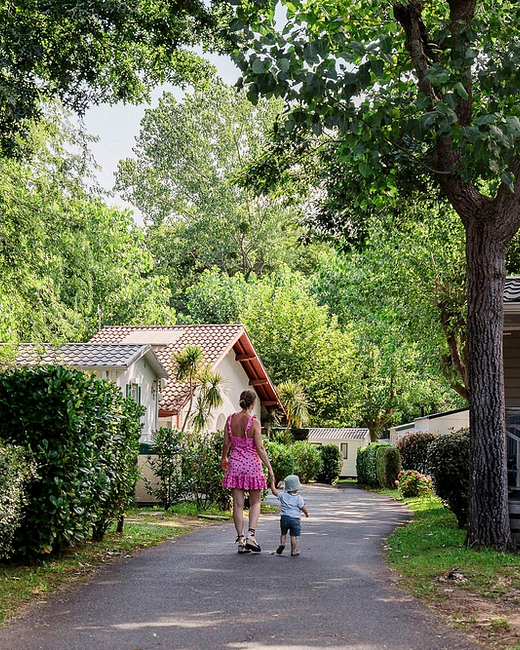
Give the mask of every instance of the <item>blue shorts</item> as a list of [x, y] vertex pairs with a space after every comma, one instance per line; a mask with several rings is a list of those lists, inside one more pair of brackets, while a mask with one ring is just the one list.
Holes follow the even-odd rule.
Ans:
[[281, 534], [284, 535], [290, 532], [290, 537], [296, 537], [300, 536], [301, 532], [301, 522], [300, 518], [287, 516], [282, 514], [280, 522]]

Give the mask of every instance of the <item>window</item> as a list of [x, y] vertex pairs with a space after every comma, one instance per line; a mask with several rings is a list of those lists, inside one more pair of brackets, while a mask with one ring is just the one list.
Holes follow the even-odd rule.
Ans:
[[141, 388], [138, 384], [134, 383], [126, 384], [126, 396], [132, 398], [137, 404], [141, 405]]
[[340, 447], [341, 451], [341, 456], [342, 454], [343, 459], [348, 459], [348, 443], [341, 443]]

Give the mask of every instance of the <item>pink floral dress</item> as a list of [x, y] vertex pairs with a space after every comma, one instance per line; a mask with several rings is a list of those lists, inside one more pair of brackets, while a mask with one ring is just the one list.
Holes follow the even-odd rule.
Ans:
[[253, 437], [248, 437], [249, 431], [256, 416], [251, 416], [247, 423], [244, 438], [233, 436], [231, 426], [232, 415], [228, 418], [227, 426], [231, 444], [231, 448], [229, 458], [229, 468], [222, 482], [222, 487], [233, 488], [237, 488], [243, 490], [253, 490], [266, 488], [266, 482], [262, 467], [261, 460], [256, 450]]

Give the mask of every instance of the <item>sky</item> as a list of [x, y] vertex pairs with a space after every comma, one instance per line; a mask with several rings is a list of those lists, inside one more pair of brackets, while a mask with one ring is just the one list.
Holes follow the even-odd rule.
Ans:
[[[99, 142], [91, 144], [90, 149], [101, 169], [97, 174], [98, 181], [102, 188], [108, 191], [112, 190], [115, 180], [115, 174], [120, 160], [131, 156], [135, 138], [139, 134], [140, 125], [145, 109], [157, 106], [158, 100], [165, 90], [180, 92], [172, 86], [162, 86], [155, 89], [152, 94], [151, 104], [141, 105], [136, 106], [122, 103], [114, 105], [102, 104], [89, 109], [84, 118], [84, 123], [89, 133], [99, 137]], [[233, 85], [241, 74], [229, 58], [216, 55], [206, 55], [206, 58], [214, 64], [220, 77], [228, 84]], [[120, 207], [127, 207], [133, 209], [135, 222], [142, 225], [141, 214], [118, 195], [106, 198], [106, 203]]]

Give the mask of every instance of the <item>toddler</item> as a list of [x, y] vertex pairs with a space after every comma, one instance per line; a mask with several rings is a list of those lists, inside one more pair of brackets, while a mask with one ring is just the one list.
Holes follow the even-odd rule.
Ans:
[[279, 555], [284, 552], [287, 532], [290, 532], [291, 556], [299, 556], [300, 554], [297, 548], [298, 537], [301, 535], [301, 511], [308, 517], [308, 511], [302, 496], [297, 492], [301, 487], [298, 475], [291, 475], [284, 478], [285, 488], [283, 491], [278, 491], [275, 486], [274, 478], [271, 479], [270, 486], [273, 495], [277, 497], [281, 505], [281, 514], [280, 525], [281, 529], [280, 544], [276, 551]]

